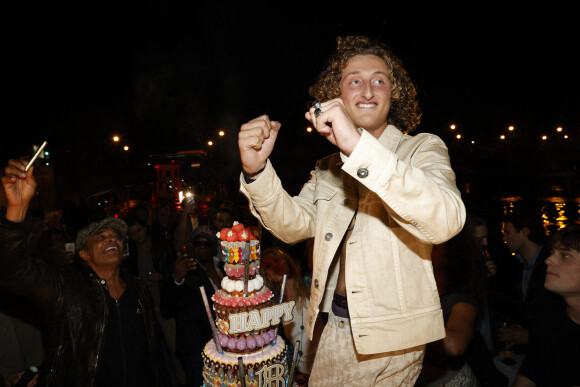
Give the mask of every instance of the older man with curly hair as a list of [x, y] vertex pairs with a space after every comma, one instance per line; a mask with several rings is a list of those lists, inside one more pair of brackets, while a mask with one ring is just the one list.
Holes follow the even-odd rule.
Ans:
[[441, 339], [445, 333], [439, 300], [430, 259], [431, 246], [447, 241], [462, 229], [465, 219], [465, 208], [456, 185], [446, 145], [437, 137], [426, 133], [408, 135], [419, 124], [421, 116], [414, 86], [401, 63], [384, 44], [364, 36], [338, 37], [338, 48], [309, 93], [318, 100], [305, 115], [319, 133], [338, 148], [337, 152], [320, 160], [298, 196], [292, 197], [284, 190], [269, 159], [281, 125], [264, 114], [242, 125], [239, 135], [239, 147], [242, 163], [241, 190], [249, 199], [251, 211], [273, 235], [290, 244], [314, 237], [311, 299], [306, 321], [306, 329], [311, 337], [319, 311], [330, 313], [321, 338], [310, 380], [311, 385], [328, 386], [413, 385], [421, 369], [426, 343]]

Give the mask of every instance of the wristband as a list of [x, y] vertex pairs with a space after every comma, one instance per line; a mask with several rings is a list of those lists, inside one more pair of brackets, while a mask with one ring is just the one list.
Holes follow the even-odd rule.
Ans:
[[249, 184], [256, 180], [256, 179], [251, 178], [258, 175], [264, 171], [266, 167], [266, 164], [265, 166], [258, 170], [258, 171], [251, 173], [246, 173], [242, 168], [242, 173], [246, 184]]

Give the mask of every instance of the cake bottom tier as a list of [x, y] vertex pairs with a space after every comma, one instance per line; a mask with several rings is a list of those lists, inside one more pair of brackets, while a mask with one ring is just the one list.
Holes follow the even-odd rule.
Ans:
[[281, 337], [277, 336], [276, 341], [256, 353], [244, 355], [225, 352], [219, 354], [213, 340], [209, 341], [205, 346], [202, 355], [204, 362], [204, 369], [203, 374], [204, 382], [204, 386], [210, 387], [219, 386], [241, 386], [238, 379], [239, 363], [239, 357], [242, 358], [245, 383], [247, 387], [254, 386], [285, 387], [288, 374], [288, 361], [285, 343]]

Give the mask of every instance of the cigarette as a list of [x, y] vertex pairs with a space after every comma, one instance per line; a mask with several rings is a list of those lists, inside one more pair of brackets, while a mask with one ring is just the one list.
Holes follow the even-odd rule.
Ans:
[[25, 171], [28, 171], [35, 161], [40, 155], [47, 144], [47, 143], [45, 140], [43, 143], [38, 149], [28, 164], [25, 168]]

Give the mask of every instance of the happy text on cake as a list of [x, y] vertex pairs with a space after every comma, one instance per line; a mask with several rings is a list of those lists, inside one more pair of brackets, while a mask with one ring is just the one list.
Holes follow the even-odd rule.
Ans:
[[283, 317], [285, 322], [292, 320], [293, 316], [292, 312], [295, 304], [294, 300], [259, 310], [253, 310], [249, 312], [245, 312], [229, 315], [229, 328], [228, 333], [233, 334], [252, 331], [257, 331], [279, 323], [281, 318]]

